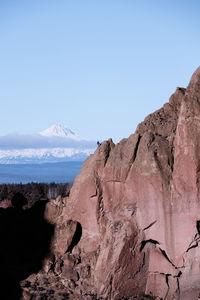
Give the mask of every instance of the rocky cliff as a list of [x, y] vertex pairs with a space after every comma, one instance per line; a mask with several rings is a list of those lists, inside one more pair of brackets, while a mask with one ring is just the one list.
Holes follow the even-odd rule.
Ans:
[[[62, 285], [62, 290], [66, 290], [70, 299], [105, 299], [109, 300], [132, 299], [175, 299], [186, 300], [199, 299], [200, 291], [200, 250], [199, 246], [200, 236], [200, 67], [193, 75], [187, 88], [178, 88], [167, 103], [159, 110], [148, 116], [137, 128], [136, 132], [128, 138], [115, 145], [111, 140], [103, 142], [94, 153], [85, 162], [80, 173], [76, 178], [68, 198], [53, 200], [47, 204], [45, 214], [46, 220], [55, 226], [54, 236], [51, 242], [51, 252], [43, 264], [43, 270], [27, 279], [23, 283], [23, 299], [35, 299], [32, 295], [40, 295], [35, 282], [40, 282], [46, 277], [51, 282], [51, 286], [58, 284]], [[54, 295], [52, 299], [68, 299], [63, 296]]]

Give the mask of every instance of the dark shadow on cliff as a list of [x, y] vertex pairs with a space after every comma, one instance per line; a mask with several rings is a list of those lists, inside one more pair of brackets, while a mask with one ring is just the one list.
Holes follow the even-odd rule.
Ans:
[[76, 230], [72, 239], [72, 241], [66, 252], [72, 252], [73, 248], [78, 244], [81, 238], [82, 234], [82, 227], [80, 223], [78, 221], [77, 224]]
[[50, 243], [54, 230], [53, 226], [48, 223], [44, 220], [44, 212], [47, 201], [37, 201], [32, 208], [25, 210], [23, 208], [27, 201], [22, 194], [18, 193], [12, 198], [12, 207], [6, 209], [0, 208], [0, 300], [16, 300], [20, 299], [21, 292], [19, 282], [23, 280], [33, 273], [38, 272], [42, 267], [42, 262], [43, 260], [49, 252]]

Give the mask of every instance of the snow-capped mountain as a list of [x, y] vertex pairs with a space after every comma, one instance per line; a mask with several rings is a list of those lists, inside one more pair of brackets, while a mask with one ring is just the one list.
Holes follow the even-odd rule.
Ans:
[[88, 156], [93, 153], [96, 147], [96, 142], [87, 140], [74, 133], [72, 130], [65, 126], [63, 126], [56, 124], [58, 125], [53, 125], [49, 128], [37, 134], [28, 135], [12, 134], [5, 136], [0, 136], [0, 164], [33, 163], [57, 162], [61, 162], [75, 160], [84, 160]]
[[80, 136], [76, 134], [70, 129], [68, 127], [57, 124], [50, 126], [49, 128], [41, 132], [40, 131], [40, 135], [48, 137], [61, 137], [73, 139], [79, 141], [84, 140], [84, 139], [80, 137]]

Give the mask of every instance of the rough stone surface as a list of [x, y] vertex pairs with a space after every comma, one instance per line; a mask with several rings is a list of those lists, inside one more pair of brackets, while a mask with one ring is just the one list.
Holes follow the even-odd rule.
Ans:
[[[51, 258], [45, 260], [43, 271], [35, 275], [33, 281], [44, 278], [43, 272], [48, 278], [55, 278], [62, 286], [61, 290], [66, 289], [68, 294], [83, 299], [103, 299], [107, 300], [134, 299], [168, 299], [190, 300], [197, 299], [200, 294], [200, 250], [199, 246], [200, 236], [200, 67], [192, 77], [187, 89], [178, 87], [168, 102], [161, 109], [150, 115], [138, 126], [135, 134], [115, 145], [111, 140], [103, 142], [91, 156], [84, 162], [81, 172], [76, 178], [70, 193], [70, 197], [47, 205], [46, 218], [51, 224], [55, 224], [55, 231], [51, 249]], [[59, 206], [57, 202], [62, 203], [62, 210]], [[57, 295], [55, 299], [61, 299]]]

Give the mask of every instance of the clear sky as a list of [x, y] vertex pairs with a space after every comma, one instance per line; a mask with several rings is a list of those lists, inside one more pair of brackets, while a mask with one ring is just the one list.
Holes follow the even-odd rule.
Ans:
[[35, 133], [43, 130], [56, 123], [68, 126], [78, 134], [89, 139], [102, 140], [112, 137], [115, 142], [133, 133], [138, 123], [142, 121], [146, 115], [161, 107], [178, 86], [186, 87], [192, 74], [200, 64], [200, 0], [187, 0], [166, 1], [146, 0], [53, 0], [0, 0], [0, 136], [11, 132], [28, 133]]

